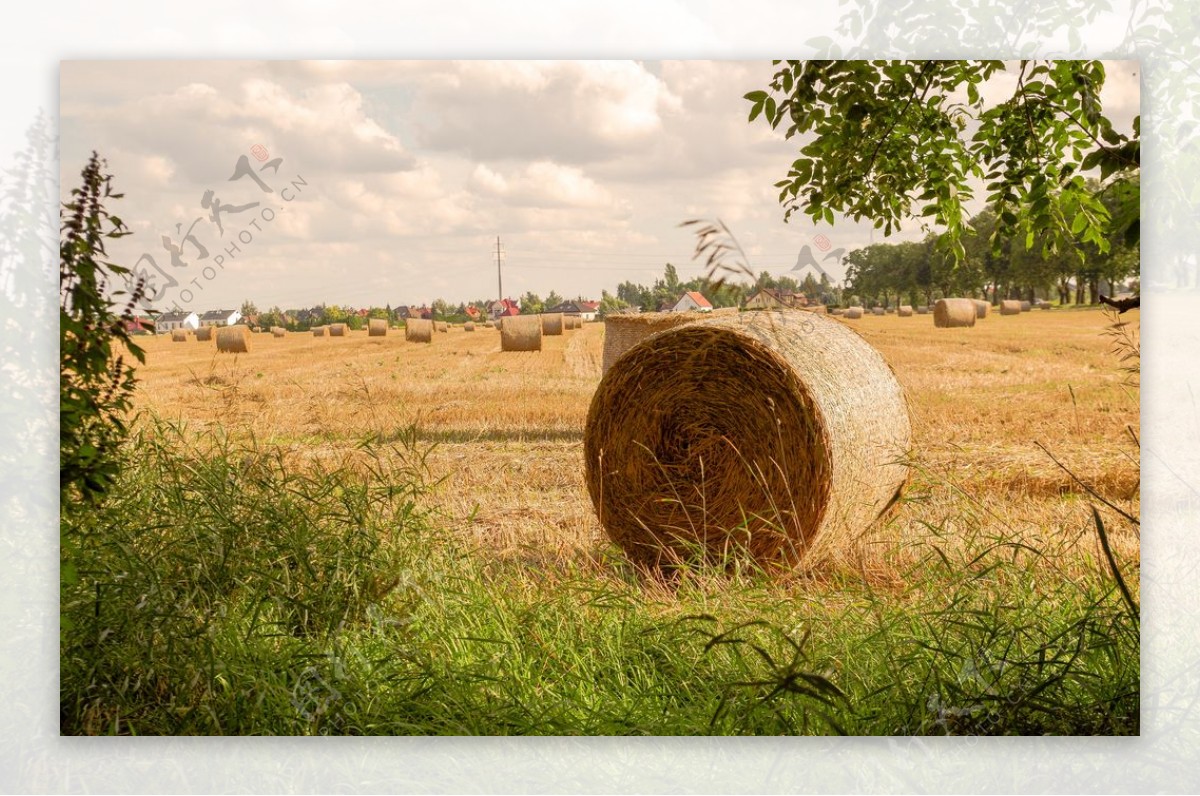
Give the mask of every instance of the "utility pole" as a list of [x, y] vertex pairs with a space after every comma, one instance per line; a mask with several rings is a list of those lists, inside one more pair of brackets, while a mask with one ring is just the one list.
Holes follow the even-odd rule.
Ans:
[[498, 300], [503, 302], [504, 296], [502, 286], [501, 264], [503, 253], [501, 247], [500, 237], [497, 235], [496, 244], [496, 250], [495, 252], [497, 268], [498, 286]]

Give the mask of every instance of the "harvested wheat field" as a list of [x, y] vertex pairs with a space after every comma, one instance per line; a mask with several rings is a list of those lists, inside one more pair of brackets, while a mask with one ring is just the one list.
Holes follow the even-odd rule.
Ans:
[[[502, 353], [498, 335], [443, 335], [431, 345], [407, 345], [398, 336], [370, 337], [366, 331], [349, 331], [338, 345], [296, 333], [242, 355], [217, 354], [211, 346], [173, 345], [166, 335], [148, 339], [137, 397], [140, 407], [197, 429], [216, 427], [276, 446], [295, 464], [343, 454], [369, 434], [398, 439], [415, 424], [419, 443], [437, 446], [427, 459], [434, 478], [442, 478], [435, 500], [455, 530], [496, 556], [530, 555], [552, 567], [594, 563], [606, 542], [585, 485], [583, 435], [589, 404], [601, 378], [605, 325], [591, 322], [572, 335], [545, 336], [541, 352]], [[880, 524], [848, 539], [807, 570], [818, 578], [852, 570], [882, 587], [901, 583], [916, 560], [913, 544], [939, 534], [941, 549], [954, 549], [957, 529], [967, 517], [984, 532], [1058, 552], [1039, 561], [1065, 577], [1095, 571], [1100, 554], [1082, 482], [1134, 515], [1139, 508], [1138, 397], [1136, 377], [1123, 372], [1106, 329], [1112, 318], [1098, 310], [1027, 314], [1012, 323], [983, 323], [967, 329], [935, 329], [932, 320], [884, 316], [852, 328], [878, 349], [905, 391], [911, 416], [913, 453], [909, 483], [899, 507]], [[1127, 562], [1139, 558], [1136, 530], [1112, 528], [1114, 549]], [[1138, 312], [1123, 316], [1136, 329]]]

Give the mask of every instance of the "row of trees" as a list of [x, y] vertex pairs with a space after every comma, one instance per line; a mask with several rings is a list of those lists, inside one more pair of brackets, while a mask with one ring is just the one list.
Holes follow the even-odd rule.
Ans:
[[810, 272], [801, 281], [786, 275], [775, 277], [765, 270], [752, 281], [713, 280], [704, 275], [684, 281], [680, 279], [674, 264], [667, 263], [662, 277], [649, 286], [626, 280], [619, 285], [615, 295], [603, 290], [599, 307], [601, 314], [630, 308], [651, 311], [675, 304], [685, 292], [694, 291], [703, 294], [714, 307], [739, 307], [762, 288], [787, 293], [802, 293], [814, 300], [824, 303], [837, 303], [841, 297], [841, 290], [822, 275], [818, 281]]
[[[1106, 230], [1106, 250], [1090, 242], [1071, 248], [1052, 249], [1042, 235], [1017, 236], [998, 224], [998, 215], [990, 208], [972, 218], [968, 225], [970, 232], [962, 239], [964, 257], [957, 264], [935, 233], [920, 241], [895, 244], [876, 244], [851, 252], [846, 259], [846, 289], [867, 302], [890, 306], [898, 304], [930, 304], [936, 297], [954, 295], [981, 296], [996, 301], [1005, 298], [1056, 298], [1060, 303], [1097, 304], [1103, 291], [1111, 295], [1117, 285], [1140, 274], [1139, 245], [1121, 230]], [[1095, 182], [1091, 186], [1103, 204], [1113, 203], [1114, 190], [1101, 191]]]

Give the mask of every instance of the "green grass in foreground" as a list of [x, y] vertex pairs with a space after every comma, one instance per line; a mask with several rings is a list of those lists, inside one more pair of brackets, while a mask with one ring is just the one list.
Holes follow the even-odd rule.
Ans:
[[1129, 734], [1139, 732], [1139, 622], [1104, 572], [1084, 583], [1035, 577], [1027, 564], [1038, 553], [1001, 540], [980, 540], [968, 559], [954, 562], [936, 551], [933, 528], [929, 556], [901, 593], [877, 593], [865, 582], [778, 584], [757, 576], [689, 573], [672, 589], [641, 584], [614, 550], [577, 562], [538, 554], [501, 557], [471, 547], [421, 509], [426, 470], [412, 440], [362, 447], [350, 461], [288, 472], [270, 448], [203, 438], [157, 423], [130, 442], [125, 474], [103, 509], [65, 514], [61, 620], [61, 732], [65, 734], [1061, 734]]

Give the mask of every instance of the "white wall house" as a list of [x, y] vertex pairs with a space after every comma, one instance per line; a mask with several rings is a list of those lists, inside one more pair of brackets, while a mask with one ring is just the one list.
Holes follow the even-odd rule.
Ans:
[[205, 312], [199, 319], [200, 324], [206, 326], [230, 326], [236, 324], [242, 317], [240, 311], [218, 310]]
[[688, 291], [671, 308], [671, 312], [686, 312], [690, 311], [711, 312], [713, 308], [710, 302], [701, 293], [694, 291]]
[[156, 333], [168, 333], [175, 329], [197, 329], [200, 324], [199, 316], [194, 312], [189, 313], [179, 312], [167, 312], [156, 317], [154, 322]]

